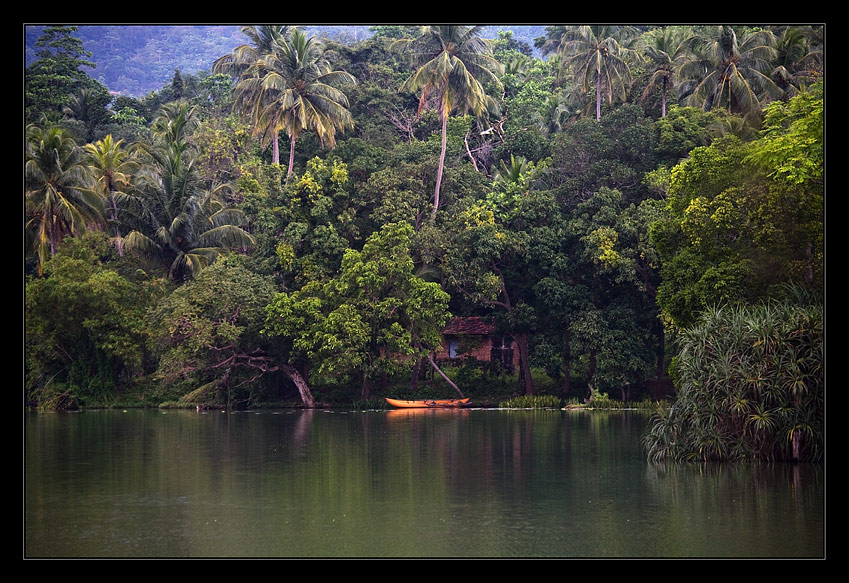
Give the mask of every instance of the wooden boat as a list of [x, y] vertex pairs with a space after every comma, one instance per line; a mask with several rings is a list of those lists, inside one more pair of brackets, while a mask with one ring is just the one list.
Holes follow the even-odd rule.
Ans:
[[386, 402], [394, 407], [401, 408], [435, 408], [458, 407], [462, 407], [470, 402], [470, 398], [458, 399], [452, 399], [436, 400], [432, 399], [420, 400], [402, 400], [385, 398]]

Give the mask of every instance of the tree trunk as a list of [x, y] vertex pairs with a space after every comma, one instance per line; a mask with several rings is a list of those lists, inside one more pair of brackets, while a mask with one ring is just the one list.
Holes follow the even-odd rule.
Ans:
[[587, 377], [587, 383], [592, 382], [596, 368], [597, 351], [593, 348], [590, 352], [590, 357], [588, 366]]
[[440, 157], [435, 190], [433, 208], [431, 215], [431, 222], [435, 221], [435, 219], [440, 200], [440, 191], [441, 183], [444, 167], [444, 163], [447, 145], [447, 121], [448, 113], [444, 112], [442, 116], [441, 152]]
[[287, 179], [292, 174], [294, 165], [295, 141], [296, 141], [293, 136], [290, 140], [290, 146], [289, 161], [287, 173]]
[[438, 367], [433, 358], [432, 355], [429, 354], [427, 358], [432, 367], [452, 388], [459, 394], [461, 398], [465, 398], [462, 392], [452, 380]]
[[601, 75], [600, 71], [597, 72], [596, 95], [596, 107], [597, 121], [600, 120], [601, 106]]
[[564, 363], [562, 368], [563, 380], [561, 388], [561, 394], [565, 396], [569, 395], [571, 388], [571, 348], [570, 344], [571, 330], [569, 324], [567, 324], [564, 331], [564, 349], [563, 353], [564, 357]]
[[308, 385], [297, 369], [289, 364], [284, 364], [280, 367], [294, 383], [300, 394], [304, 407], [309, 408], [315, 408], [315, 402]]
[[280, 157], [278, 136], [280, 135], [275, 131], [274, 133], [272, 146], [273, 150], [272, 163], [279, 164]]
[[363, 373], [363, 379], [361, 389], [361, 397], [360, 395], [361, 400], [366, 400], [370, 398], [371, 388], [371, 380], [367, 373]]
[[516, 343], [519, 351], [520, 379], [520, 383], [524, 394], [530, 395], [534, 395], [534, 388], [529, 359], [529, 355], [528, 336], [525, 334], [521, 334], [516, 337]]
[[421, 367], [421, 361], [417, 358], [413, 365], [412, 369], [412, 373], [410, 381], [410, 391], [418, 391], [418, 384]]

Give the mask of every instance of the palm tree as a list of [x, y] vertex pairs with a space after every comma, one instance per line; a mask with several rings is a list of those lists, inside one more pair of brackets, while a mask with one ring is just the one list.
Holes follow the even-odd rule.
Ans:
[[[333, 70], [323, 53], [323, 47], [318, 41], [295, 28], [286, 40], [273, 43], [271, 52], [259, 57], [246, 71], [235, 87], [237, 106], [244, 111], [250, 111], [253, 119], [255, 131], [265, 141], [276, 145], [279, 131], [284, 129], [290, 139], [290, 154], [287, 176], [293, 172], [295, 143], [304, 130], [314, 130], [324, 146], [334, 148], [336, 131], [354, 127], [347, 97], [341, 89], [344, 85], [356, 83], [356, 79], [346, 71]], [[273, 162], [279, 164], [279, 152], [275, 146]]]
[[83, 148], [87, 156], [87, 163], [89, 172], [95, 182], [95, 189], [105, 202], [106, 210], [106, 220], [111, 225], [115, 243], [120, 254], [123, 255], [123, 243], [120, 228], [121, 224], [119, 214], [134, 197], [129, 192], [132, 174], [137, 170], [138, 164], [122, 146], [123, 140], [115, 141], [111, 134], [94, 143], [86, 144]]
[[643, 44], [642, 51], [648, 63], [646, 73], [646, 85], [641, 98], [642, 102], [655, 90], [660, 86], [661, 100], [661, 116], [665, 117], [667, 113], [667, 100], [669, 92], [674, 89], [677, 79], [676, 73], [684, 46], [683, 29], [680, 27], [666, 26], [648, 31], [641, 40]]
[[38, 272], [41, 276], [44, 261], [55, 253], [64, 237], [78, 234], [101, 221], [103, 214], [103, 201], [90, 187], [90, 179], [83, 161], [80, 148], [62, 129], [55, 127], [45, 129], [31, 124], [26, 130], [25, 161], [25, 205], [26, 227], [29, 243], [37, 259]]
[[690, 54], [687, 60], [679, 69], [679, 74], [685, 81], [681, 87], [681, 96], [687, 105], [702, 106], [706, 111], [722, 107], [731, 113], [752, 119], [760, 115], [763, 99], [780, 96], [780, 90], [770, 76], [777, 53], [775, 47], [775, 36], [768, 30], [759, 30], [739, 35], [731, 26], [720, 26], [715, 28], [712, 35], [695, 35], [686, 41]]
[[242, 212], [225, 205], [222, 195], [228, 185], [208, 186], [202, 183], [195, 169], [195, 153], [185, 140], [185, 132], [194, 124], [193, 109], [182, 103], [165, 106], [153, 124], [158, 142], [145, 149], [147, 165], [138, 178], [139, 198], [142, 203], [142, 211], [137, 217], [143, 225], [128, 234], [125, 240], [128, 249], [149, 253], [155, 253], [170, 260], [169, 276], [177, 282], [197, 273], [227, 250], [245, 248], [253, 244], [254, 238], [242, 228], [246, 223]]
[[97, 126], [108, 122], [111, 115], [106, 107], [111, 99], [106, 89], [101, 86], [99, 90], [94, 87], [82, 87], [69, 97], [69, 101], [62, 109], [62, 113], [69, 118], [79, 121], [85, 129], [84, 140], [92, 141]]
[[577, 107], [573, 107], [571, 101], [566, 95], [558, 94], [550, 94], [540, 106], [534, 117], [539, 128], [544, 134], [549, 135], [562, 131], [567, 122], [577, 116], [579, 112]]
[[[242, 44], [231, 53], [216, 60], [213, 65], [213, 73], [229, 75], [238, 82], [242, 78], [251, 76], [252, 66], [260, 59], [271, 53], [276, 45], [286, 43], [292, 27], [288, 25], [253, 25], [241, 27], [241, 32], [251, 39], [251, 44]], [[244, 114], [250, 116], [254, 104], [247, 100], [235, 102], [234, 108]], [[273, 159], [279, 163], [279, 145], [275, 139], [273, 145]]]
[[817, 30], [809, 26], [787, 26], [778, 30], [776, 40], [777, 64], [770, 75], [783, 92], [786, 99], [797, 94], [802, 87], [816, 80], [821, 72], [823, 58], [821, 45], [818, 45]]
[[284, 44], [292, 29], [290, 25], [253, 25], [240, 27], [241, 32], [249, 38], [251, 43], [238, 46], [233, 52], [216, 60], [213, 65], [213, 73], [228, 74], [236, 80], [247, 72], [251, 65], [261, 58], [271, 53], [276, 44]]
[[600, 120], [602, 97], [611, 103], [618, 94], [623, 100], [631, 82], [631, 74], [628, 58], [634, 54], [627, 44], [636, 37], [636, 28], [627, 26], [594, 25], [590, 26], [563, 27], [549, 33], [551, 37], [543, 48], [549, 51], [558, 50], [563, 56], [562, 66], [572, 73], [577, 83], [587, 95], [593, 86], [595, 90], [596, 118]]
[[403, 46], [410, 53], [415, 71], [402, 85], [402, 90], [414, 93], [421, 91], [419, 110], [434, 102], [442, 124], [441, 136], [442, 140], [431, 221], [435, 218], [440, 200], [440, 187], [443, 173], [447, 142], [447, 119], [454, 110], [464, 114], [470, 111], [479, 117], [495, 108], [495, 102], [487, 95], [480, 79], [491, 82], [500, 88], [499, 76], [502, 67], [493, 56], [490, 43], [479, 36], [480, 27], [454, 26], [424, 26], [418, 38], [398, 40], [395, 46]]

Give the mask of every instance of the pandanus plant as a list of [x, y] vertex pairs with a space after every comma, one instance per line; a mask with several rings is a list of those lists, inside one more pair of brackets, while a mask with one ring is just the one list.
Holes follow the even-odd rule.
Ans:
[[676, 369], [680, 392], [671, 409], [656, 415], [645, 438], [648, 457], [653, 460], [701, 461], [781, 460], [816, 461], [822, 457], [824, 388], [823, 359], [823, 315], [821, 306], [772, 301], [756, 307], [728, 306], [706, 310], [700, 323], [682, 334]]

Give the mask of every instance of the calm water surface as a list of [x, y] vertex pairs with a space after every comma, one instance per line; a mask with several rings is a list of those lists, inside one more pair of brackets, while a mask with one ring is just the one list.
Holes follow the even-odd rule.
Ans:
[[646, 463], [639, 442], [649, 417], [637, 412], [474, 410], [450, 411], [263, 411], [239, 413], [143, 410], [32, 414], [25, 416], [25, 556], [30, 557], [777, 557], [824, 557], [824, 474], [822, 466], [790, 465], [657, 467]]

